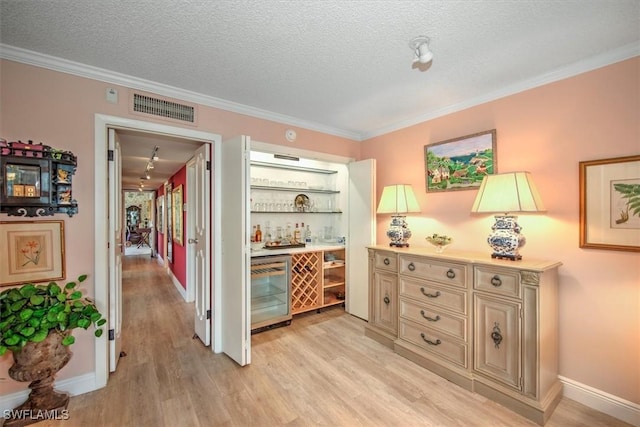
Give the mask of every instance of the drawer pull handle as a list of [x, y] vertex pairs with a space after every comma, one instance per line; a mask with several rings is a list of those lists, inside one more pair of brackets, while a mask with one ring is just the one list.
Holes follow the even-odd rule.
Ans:
[[451, 269], [449, 269], [446, 274], [446, 276], [450, 279], [452, 279], [456, 277], [456, 276], [455, 272]]
[[493, 332], [491, 333], [491, 337], [494, 343], [496, 349], [499, 349], [499, 345], [503, 339], [499, 325], [497, 322], [494, 322]]
[[388, 266], [389, 264], [390, 266], [390, 262], [389, 258], [385, 258], [383, 261], [384, 264]]
[[429, 321], [434, 322], [438, 321], [441, 319], [439, 315], [438, 315], [434, 318], [425, 315], [425, 314], [424, 310], [421, 310], [420, 312], [423, 317], [424, 318]]
[[391, 302], [389, 297], [387, 296], [389, 295], [385, 295], [384, 299], [383, 300], [386, 305], [389, 305], [390, 303]]
[[440, 291], [436, 291], [436, 293], [435, 294], [427, 293], [423, 287], [420, 288], [420, 289], [423, 295], [430, 298], [436, 298], [440, 296], [441, 295]]
[[499, 287], [502, 285], [502, 281], [498, 275], [494, 275], [491, 280], [491, 284], [495, 287]]
[[442, 340], [438, 339], [437, 338], [435, 342], [428, 339], [426, 337], [424, 333], [421, 333], [421, 336], [422, 338], [427, 344], [432, 345], [440, 345]]
[[407, 267], [409, 271], [415, 271], [415, 266], [412, 262], [410, 263], [409, 263]]

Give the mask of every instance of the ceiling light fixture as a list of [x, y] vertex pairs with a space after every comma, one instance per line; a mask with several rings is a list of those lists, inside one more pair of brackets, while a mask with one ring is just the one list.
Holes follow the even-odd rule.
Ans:
[[425, 36], [418, 36], [409, 41], [409, 46], [414, 52], [414, 56], [413, 63], [419, 62], [421, 64], [426, 64], [430, 63], [433, 59], [433, 54], [429, 48], [430, 38]]
[[156, 146], [155, 146], [148, 161], [142, 176], [141, 179], [151, 180], [150, 179], [150, 170], [154, 169], [154, 161], [156, 161], [159, 159], [157, 153], [160, 147]]

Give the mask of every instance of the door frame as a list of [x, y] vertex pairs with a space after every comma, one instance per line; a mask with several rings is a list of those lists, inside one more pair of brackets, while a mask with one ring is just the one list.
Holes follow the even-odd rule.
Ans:
[[[195, 287], [193, 283], [195, 276], [195, 251], [193, 245], [188, 242], [188, 239], [195, 234], [195, 228], [194, 223], [195, 219], [194, 204], [194, 199], [189, 195], [186, 201], [186, 228], [184, 232], [184, 244], [186, 248], [186, 289], [185, 302], [194, 302], [195, 298]], [[186, 164], [186, 188], [191, 190], [195, 177], [195, 158], [191, 158]]]
[[[104, 191], [108, 182], [108, 164], [107, 157], [109, 128], [134, 130], [138, 131], [161, 134], [212, 144], [212, 195], [211, 200], [214, 207], [220, 206], [221, 164], [221, 135], [208, 132], [101, 114], [95, 114], [94, 123], [94, 231], [95, 235], [94, 254], [94, 299], [99, 310], [104, 313], [109, 313], [108, 264], [108, 251], [109, 233], [107, 225], [108, 193]], [[220, 313], [221, 271], [221, 220], [220, 209], [212, 209], [211, 226], [212, 244], [209, 256], [212, 260], [212, 303], [213, 313]], [[106, 333], [100, 338], [95, 340], [95, 389], [106, 386], [109, 374], [109, 344]], [[212, 351], [221, 352], [221, 339], [220, 322], [213, 322]]]

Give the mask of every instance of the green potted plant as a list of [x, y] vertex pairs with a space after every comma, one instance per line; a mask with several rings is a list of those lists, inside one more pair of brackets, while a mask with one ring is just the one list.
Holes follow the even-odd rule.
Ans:
[[92, 325], [96, 326], [95, 337], [102, 336], [102, 327], [106, 322], [93, 301], [84, 296], [78, 285], [86, 280], [87, 275], [80, 275], [78, 279], [61, 286], [54, 282], [47, 284], [26, 283], [18, 287], [5, 290], [0, 293], [0, 357], [10, 350], [13, 354], [14, 363], [9, 370], [9, 376], [17, 381], [30, 381], [31, 392], [28, 400], [15, 409], [16, 419], [10, 419], [5, 422], [5, 426], [18, 425], [26, 425], [20, 414], [31, 414], [35, 411], [56, 411], [66, 409], [69, 398], [67, 394], [56, 393], [53, 389], [54, 375], [72, 358], [68, 347], [76, 341], [71, 331], [77, 328], [87, 329]]

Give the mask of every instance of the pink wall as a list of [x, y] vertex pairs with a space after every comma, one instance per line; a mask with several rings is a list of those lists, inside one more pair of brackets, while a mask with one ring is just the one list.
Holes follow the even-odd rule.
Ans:
[[[365, 141], [362, 145], [362, 157], [377, 159], [377, 185], [378, 201], [384, 185], [407, 182], [414, 186], [422, 210], [421, 214], [407, 217], [414, 236], [410, 241], [413, 246], [427, 246], [424, 237], [434, 232], [452, 235], [455, 248], [491, 252], [485, 241], [494, 219], [489, 215], [471, 217], [470, 212], [477, 191], [459, 191], [427, 194], [425, 190], [423, 150], [425, 145], [490, 129], [497, 129], [497, 167], [499, 172], [526, 170], [532, 173], [548, 212], [544, 215], [521, 215], [519, 221], [528, 242], [521, 252], [524, 257], [561, 260], [559, 297], [560, 375], [638, 404], [640, 400], [640, 253], [579, 249], [579, 210], [578, 161], [640, 154], [640, 58], [630, 60], [491, 102]], [[387, 243], [385, 232], [390, 217], [382, 214], [378, 219], [378, 243]]]
[[[74, 196], [79, 204], [79, 213], [72, 218], [57, 215], [56, 219], [65, 220], [66, 240], [67, 277], [75, 277], [86, 272], [90, 276], [85, 285], [88, 295], [93, 296], [94, 255], [95, 227], [94, 213], [95, 197], [106, 197], [106, 190], [98, 194], [94, 193], [94, 125], [96, 113], [179, 126], [174, 123], [130, 114], [128, 106], [130, 92], [128, 88], [6, 60], [0, 60], [0, 137], [10, 140], [31, 140], [74, 152], [78, 159], [78, 166], [74, 181]], [[360, 143], [343, 138], [225, 111], [205, 106], [199, 106], [198, 115], [199, 121], [195, 129], [223, 135], [223, 140], [239, 135], [250, 135], [253, 140], [323, 152], [347, 157], [360, 158]], [[76, 334], [76, 343], [73, 347], [74, 356], [70, 362], [58, 375], [59, 380], [94, 372], [94, 341], [91, 333], [82, 331]], [[0, 381], [0, 396], [24, 389], [27, 385], [7, 379]], [[106, 88], [116, 88], [119, 93], [119, 103], [113, 104], [106, 101]], [[295, 128], [298, 137], [295, 143], [290, 143], [283, 137], [287, 128]], [[7, 354], [0, 359], [0, 372], [6, 372], [11, 363], [11, 356]], [[16, 221], [21, 219], [2, 214], [0, 220]]]
[[[447, 233], [455, 238], [454, 248], [490, 251], [485, 240], [492, 222], [489, 216], [471, 217], [469, 213], [476, 191], [466, 191], [425, 194], [423, 178], [423, 145], [489, 129], [498, 129], [498, 171], [527, 170], [532, 172], [548, 210], [545, 216], [521, 216], [520, 222], [529, 241], [522, 252], [525, 257], [553, 258], [562, 261], [560, 299], [560, 372], [561, 376], [640, 404], [640, 289], [640, 254], [578, 248], [578, 161], [638, 154], [640, 137], [640, 58], [630, 60], [417, 125], [360, 143], [296, 127], [298, 138], [294, 144], [285, 141], [284, 132], [290, 126], [202, 106], [199, 110], [199, 130], [222, 134], [224, 139], [242, 134], [250, 135], [253, 140], [352, 157], [377, 159], [378, 198], [384, 185], [401, 182], [414, 184], [423, 213], [408, 218], [414, 234], [411, 242], [415, 246], [424, 245], [424, 235], [433, 232]], [[142, 120], [140, 116], [130, 115], [127, 106], [129, 92], [126, 88], [9, 61], [2, 60], [0, 78], [0, 136], [10, 140], [32, 140], [72, 151], [78, 156], [79, 165], [73, 193], [79, 203], [80, 213], [72, 218], [65, 218], [68, 277], [76, 277], [83, 272], [93, 276], [94, 239], [94, 198], [105, 194], [94, 194], [94, 114], [99, 113]], [[63, 379], [92, 372], [94, 357], [93, 339], [90, 333], [78, 333], [73, 350], [75, 356], [57, 377]], [[0, 396], [27, 387], [11, 381], [0, 382]], [[110, 104], [105, 101], [105, 91], [110, 86], [119, 90], [119, 104]], [[379, 242], [383, 244], [388, 216], [380, 216], [378, 223]], [[0, 372], [7, 372], [10, 356], [5, 355], [0, 361]], [[3, 214], [1, 220], [19, 220]], [[89, 278], [89, 293], [94, 291]]]

